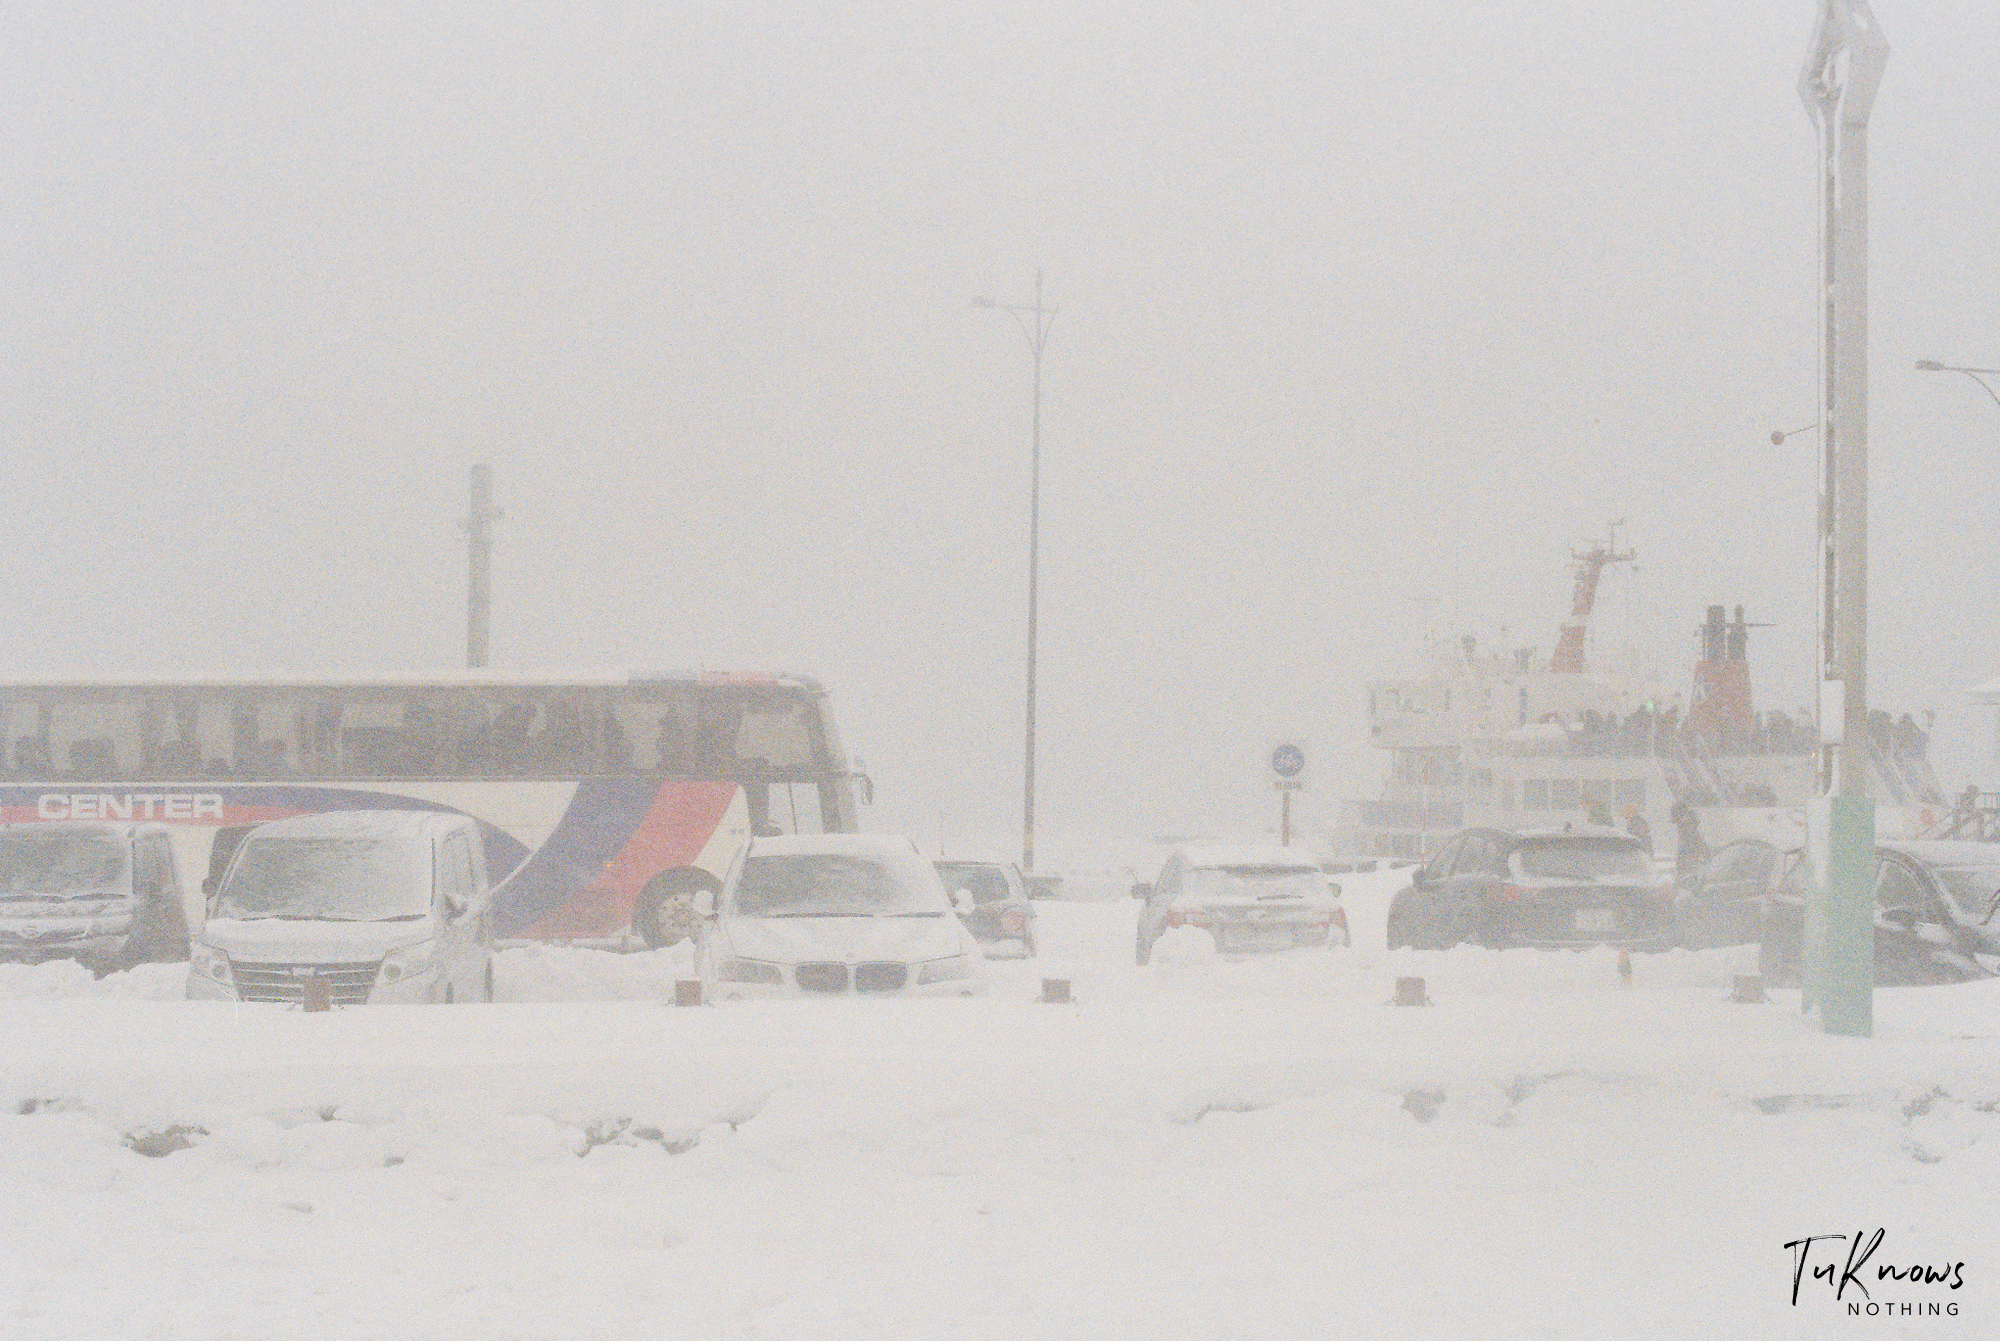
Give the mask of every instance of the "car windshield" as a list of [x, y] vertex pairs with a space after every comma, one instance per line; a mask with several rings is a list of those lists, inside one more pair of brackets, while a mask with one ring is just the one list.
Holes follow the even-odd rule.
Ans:
[[106, 837], [79, 835], [40, 836], [11, 838], [0, 842], [0, 898], [9, 899], [102, 892], [113, 889], [123, 892], [129, 856], [123, 843]]
[[1643, 879], [1651, 873], [1650, 857], [1643, 848], [1627, 840], [1568, 835], [1545, 839], [1531, 839], [1523, 842], [1516, 854], [1521, 874], [1532, 878], [1594, 880], [1617, 879]]
[[418, 841], [371, 838], [253, 836], [246, 841], [219, 892], [214, 916], [222, 918], [363, 921], [413, 920], [429, 913], [431, 894], [429, 845]]
[[748, 917], [939, 915], [947, 911], [933, 877], [928, 889], [919, 877], [929, 872], [914, 860], [915, 871], [902, 871], [870, 857], [846, 854], [774, 854], [747, 858], [733, 897], [735, 913]]
[[1993, 906], [1996, 893], [2000, 893], [2000, 866], [1956, 866], [1931, 868], [1949, 897], [1960, 911], [1976, 919], [1984, 919]]
[[1328, 887], [1319, 871], [1289, 867], [1245, 865], [1241, 866], [1189, 868], [1183, 880], [1184, 891], [1197, 897], [1254, 898], [1282, 896], [1305, 897], [1328, 894]]
[[975, 863], [936, 863], [936, 868], [947, 891], [968, 890], [976, 904], [989, 904], [1007, 900], [1011, 893], [1004, 869], [994, 865]]

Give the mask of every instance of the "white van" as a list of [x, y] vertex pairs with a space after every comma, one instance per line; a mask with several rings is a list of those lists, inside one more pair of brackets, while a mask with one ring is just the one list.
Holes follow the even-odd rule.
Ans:
[[491, 1001], [493, 926], [490, 891], [476, 823], [461, 814], [411, 811], [343, 811], [268, 822], [244, 836], [210, 900], [204, 929], [191, 946], [188, 998], [302, 1003], [308, 980], [324, 980], [332, 1004]]
[[48, 822], [5, 825], [0, 831], [0, 960], [40, 963], [55, 959], [75, 959], [101, 976], [143, 962], [187, 959], [188, 937], [182, 906], [182, 885], [166, 825], [154, 823], [120, 824]]

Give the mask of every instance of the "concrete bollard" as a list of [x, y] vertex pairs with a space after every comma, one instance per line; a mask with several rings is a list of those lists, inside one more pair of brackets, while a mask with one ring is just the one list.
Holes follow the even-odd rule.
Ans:
[[302, 990], [301, 1009], [307, 1012], [325, 1012], [331, 1009], [330, 981], [324, 977], [315, 975], [302, 980]]
[[1042, 993], [1040, 999], [1042, 1003], [1067, 1004], [1072, 1002], [1071, 980], [1046, 978], [1042, 982]]
[[674, 1002], [675, 1006], [698, 1006], [703, 1004], [703, 983], [698, 980], [679, 980], [675, 981]]
[[1768, 1002], [1769, 998], [1765, 994], [1761, 975], [1734, 975], [1734, 990], [1730, 999], [1734, 1003], [1751, 1004]]
[[1423, 977], [1409, 976], [1396, 978], [1396, 993], [1393, 1004], [1400, 1006], [1427, 1006], [1432, 1004], [1427, 994]]

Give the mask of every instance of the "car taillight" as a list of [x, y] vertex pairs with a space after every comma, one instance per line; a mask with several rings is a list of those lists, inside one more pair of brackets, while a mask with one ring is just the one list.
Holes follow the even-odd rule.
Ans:
[[1333, 925], [1339, 927], [1341, 931], [1345, 932], [1349, 930], [1343, 907], [1335, 907], [1332, 911], [1330, 920]]
[[1185, 910], [1177, 908], [1169, 908], [1166, 918], [1166, 925], [1170, 927], [1193, 926], [1206, 929], [1210, 923], [1209, 915], [1204, 909]]
[[1522, 887], [1509, 883], [1501, 883], [1496, 888], [1496, 895], [1501, 899], [1518, 902], [1523, 898], [1525, 892]]

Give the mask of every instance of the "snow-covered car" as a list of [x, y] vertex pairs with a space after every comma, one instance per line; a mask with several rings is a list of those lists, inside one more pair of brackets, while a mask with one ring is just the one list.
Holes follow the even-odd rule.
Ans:
[[301, 1003], [309, 981], [319, 980], [333, 1005], [492, 1000], [493, 923], [489, 885], [476, 823], [461, 814], [363, 809], [284, 819], [259, 826], [243, 837], [211, 900], [205, 926], [191, 948], [188, 998]]
[[1414, 871], [1411, 885], [1393, 896], [1387, 915], [1388, 948], [1444, 949], [1465, 942], [1489, 947], [1667, 949], [1675, 944], [1674, 887], [1641, 841], [1620, 829], [1571, 824], [1559, 830], [1471, 829], [1455, 837], [1426, 865]]
[[827, 834], [753, 839], [717, 898], [702, 890], [696, 902], [705, 919], [698, 958], [706, 996], [723, 999], [808, 994], [969, 995], [983, 988], [983, 955], [931, 865], [907, 840], [873, 835]]
[[960, 890], [968, 896], [971, 907], [960, 914], [988, 957], [1032, 957], [1035, 953], [1035, 912], [1019, 869], [1010, 862], [942, 859], [932, 862], [955, 905]]
[[77, 960], [100, 975], [140, 963], [188, 959], [188, 937], [181, 882], [167, 826], [154, 823], [47, 822], [11, 825], [0, 831], [0, 960], [37, 963], [58, 959]]
[[[1876, 849], [1873, 921], [1875, 981], [1901, 985], [1956, 982], [1992, 976], [2000, 970], [2000, 843], [1940, 840], [1882, 842]], [[1812, 865], [1803, 851], [1787, 853], [1777, 880], [1764, 900], [1759, 966], [1764, 979], [1777, 985], [1796, 984], [1800, 977], [1803, 913], [1813, 882]]]
[[1189, 926], [1207, 931], [1222, 954], [1270, 952], [1305, 946], [1347, 945], [1349, 936], [1339, 885], [1329, 880], [1314, 858], [1282, 846], [1185, 845], [1170, 852], [1156, 881], [1135, 886], [1132, 893], [1145, 900], [1137, 921], [1136, 963], [1149, 964], [1154, 944], [1171, 928]]

